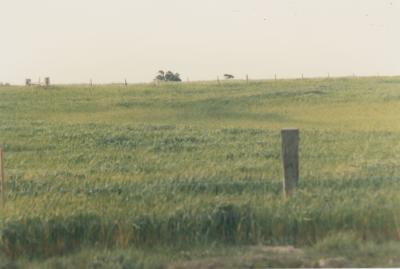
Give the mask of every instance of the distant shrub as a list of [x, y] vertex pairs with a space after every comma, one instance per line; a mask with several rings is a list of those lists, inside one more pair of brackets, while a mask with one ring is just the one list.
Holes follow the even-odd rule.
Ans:
[[171, 71], [164, 72], [163, 70], [160, 70], [157, 75], [155, 79], [155, 80], [160, 81], [166, 81], [177, 82], [181, 82], [180, 74], [178, 73], [174, 73]]
[[234, 79], [234, 76], [230, 74], [224, 74], [225, 79]]

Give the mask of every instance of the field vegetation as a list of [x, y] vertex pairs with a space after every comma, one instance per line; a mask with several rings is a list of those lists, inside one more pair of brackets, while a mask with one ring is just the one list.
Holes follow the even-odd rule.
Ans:
[[[311, 249], [311, 253], [336, 253], [346, 242], [351, 241], [349, 253], [365, 253], [359, 249], [379, 249], [383, 243], [390, 254], [399, 251], [400, 223], [400, 78], [394, 77], [262, 81], [239, 81], [147, 84], [127, 86], [107, 85], [90, 87], [86, 85], [63, 85], [47, 87], [0, 87], [0, 143], [5, 147], [6, 203], [0, 210], [0, 251], [6, 265], [9, 261], [38, 263], [48, 258], [56, 264], [66, 262], [68, 255], [76, 255], [111, 252], [118, 256], [134, 247], [134, 257], [142, 261], [145, 250], [163, 249], [161, 256], [185, 260], [185, 255], [171, 256], [172, 250], [198, 248], [233, 249], [253, 245], [290, 245], [298, 248]], [[297, 126], [301, 130], [300, 159], [300, 186], [291, 198], [283, 199], [282, 182], [280, 128]], [[400, 261], [386, 256], [380, 252], [383, 266], [400, 265]], [[148, 266], [160, 267], [171, 260], [160, 258], [160, 264], [138, 263], [129, 268]], [[318, 266], [313, 263], [302, 263], [308, 266]]]

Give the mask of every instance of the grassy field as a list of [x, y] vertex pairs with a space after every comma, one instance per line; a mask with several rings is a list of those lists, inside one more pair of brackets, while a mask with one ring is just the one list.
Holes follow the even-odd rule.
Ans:
[[[311, 251], [319, 259], [324, 247], [351, 241], [351, 253], [360, 256], [367, 244], [372, 249], [389, 249], [386, 253], [400, 253], [400, 80], [397, 76], [374, 78], [356, 78], [291, 80], [212, 83], [213, 82], [130, 86], [109, 85], [90, 87], [86, 85], [40, 87], [0, 87], [0, 144], [4, 144], [7, 185], [6, 204], [0, 210], [0, 250], [5, 264], [11, 261], [21, 264], [46, 262], [45, 258], [62, 260], [53, 263], [68, 263], [69, 255], [81, 255], [86, 263], [96, 253], [111, 252], [113, 257], [132, 250], [133, 256], [147, 261], [145, 254], [161, 249], [159, 256], [177, 258], [159, 258], [160, 264], [178, 262], [187, 256], [171, 255], [177, 249], [207, 248], [226, 249], [252, 245], [290, 245]], [[300, 159], [301, 165], [299, 190], [288, 200], [282, 197], [282, 181], [280, 128], [297, 126], [301, 131]], [[381, 266], [400, 265], [397, 259], [377, 254]], [[145, 263], [126, 268], [152, 267], [152, 263]], [[335, 254], [335, 247], [328, 248], [327, 252]], [[236, 255], [234, 250], [220, 255]]]

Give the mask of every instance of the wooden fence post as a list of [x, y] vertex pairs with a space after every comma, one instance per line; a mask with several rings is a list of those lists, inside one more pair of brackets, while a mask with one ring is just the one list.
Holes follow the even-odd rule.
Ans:
[[5, 185], [4, 168], [4, 163], [3, 152], [3, 148], [4, 147], [0, 146], [0, 174], [1, 180], [0, 184], [1, 192], [1, 201], [3, 207], [5, 203]]
[[284, 177], [283, 184], [284, 189], [284, 193], [286, 197], [291, 194], [293, 190], [297, 187], [299, 179], [299, 129], [282, 129], [281, 133], [282, 139], [282, 156]]

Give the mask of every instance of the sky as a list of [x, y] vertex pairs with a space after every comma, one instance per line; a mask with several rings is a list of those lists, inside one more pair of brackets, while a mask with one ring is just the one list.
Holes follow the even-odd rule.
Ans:
[[54, 83], [86, 83], [91, 79], [96, 83], [122, 82], [126, 78], [130, 83], [151, 81], [159, 70], [170, 70], [180, 73], [183, 80], [214, 80], [225, 73], [233, 74], [238, 78], [243, 78], [248, 74], [251, 79], [266, 79], [274, 77], [297, 78], [302, 74], [306, 77], [361, 75], [400, 75], [400, 0], [34, 0], [0, 0], [0, 82], [23, 84], [26, 77], [35, 81], [48, 75]]

